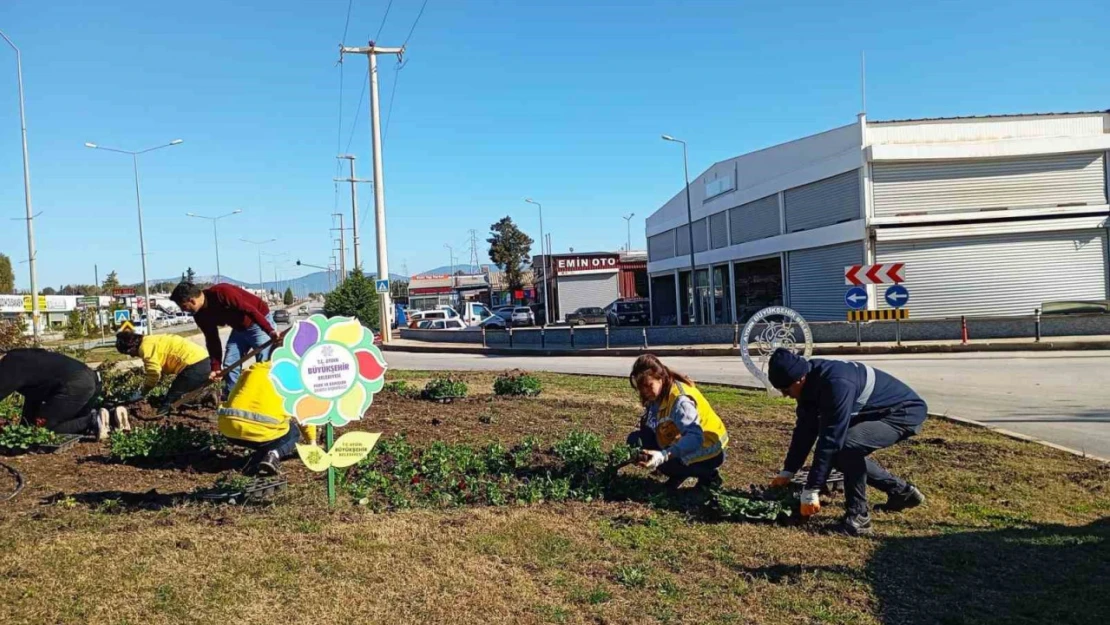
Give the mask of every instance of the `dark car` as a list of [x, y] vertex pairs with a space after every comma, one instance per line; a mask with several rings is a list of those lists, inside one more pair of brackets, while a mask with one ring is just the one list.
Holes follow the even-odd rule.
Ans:
[[608, 321], [605, 311], [601, 308], [597, 307], [584, 307], [578, 309], [571, 313], [567, 314], [566, 319], [567, 323], [571, 325], [604, 324]]
[[647, 299], [628, 299], [614, 301], [607, 309], [608, 324], [615, 326], [647, 325], [650, 319]]
[[279, 309], [281, 310], [274, 311], [273, 316], [275, 323], [290, 323], [290, 315], [288, 311], [284, 309]]

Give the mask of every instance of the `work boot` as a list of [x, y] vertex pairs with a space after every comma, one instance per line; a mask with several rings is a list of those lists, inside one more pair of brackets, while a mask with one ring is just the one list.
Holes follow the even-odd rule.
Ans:
[[925, 502], [925, 496], [912, 484], [907, 482], [907, 487], [905, 491], [897, 494], [893, 493], [888, 495], [887, 502], [877, 509], [887, 512], [898, 512], [919, 506]]
[[665, 483], [665, 488], [669, 491], [674, 492], [679, 490], [681, 486], [685, 483], [687, 477], [683, 476], [676, 476], [674, 477], [670, 477]]
[[257, 471], [257, 475], [262, 476], [275, 476], [279, 474], [280, 470], [280, 456], [277, 451], [271, 450], [266, 453], [258, 465]]
[[102, 408], [96, 411], [95, 426], [98, 440], [103, 441], [108, 439], [110, 434], [110, 417], [107, 409]]
[[872, 527], [870, 513], [857, 514], [847, 513], [839, 526], [839, 531], [848, 535], [857, 537], [868, 536], [872, 535], [874, 531]]

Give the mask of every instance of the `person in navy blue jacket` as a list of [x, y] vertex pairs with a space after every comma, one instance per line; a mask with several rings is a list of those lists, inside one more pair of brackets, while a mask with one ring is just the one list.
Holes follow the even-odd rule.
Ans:
[[772, 482], [772, 486], [786, 485], [801, 467], [816, 443], [811, 466], [801, 497], [801, 513], [808, 517], [820, 511], [818, 494], [833, 467], [844, 473], [846, 513], [841, 529], [852, 535], [865, 535], [873, 532], [866, 490], [869, 485], [888, 494], [885, 511], [899, 511], [923, 504], [924, 496], [914, 485], [894, 476], [869, 456], [874, 452], [893, 445], [920, 432], [927, 413], [926, 403], [907, 385], [888, 374], [862, 363], [817, 359], [807, 360], [781, 347], [773, 353], [768, 364], [768, 381], [785, 395], [797, 400], [797, 421], [781, 473]]

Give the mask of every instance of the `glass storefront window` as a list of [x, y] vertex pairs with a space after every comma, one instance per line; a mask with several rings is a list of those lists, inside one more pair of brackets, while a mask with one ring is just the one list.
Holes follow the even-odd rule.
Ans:
[[714, 323], [719, 324], [728, 324], [732, 322], [731, 313], [731, 290], [729, 280], [729, 273], [727, 265], [713, 267], [713, 283]]
[[651, 277], [651, 299], [652, 317], [654, 325], [677, 325], [677, 305], [675, 291], [675, 283], [673, 274]]
[[681, 325], [689, 325], [693, 317], [693, 289], [690, 279], [691, 275], [689, 271], [679, 273], [679, 294], [681, 298], [680, 305]]
[[783, 286], [781, 262], [779, 256], [755, 261], [734, 263], [737, 316], [739, 323], [744, 323], [759, 310], [769, 306], [781, 306], [783, 302]]
[[697, 298], [696, 304], [699, 308], [697, 318], [704, 324], [709, 324], [710, 304], [709, 273], [709, 269], [697, 269], [696, 274]]

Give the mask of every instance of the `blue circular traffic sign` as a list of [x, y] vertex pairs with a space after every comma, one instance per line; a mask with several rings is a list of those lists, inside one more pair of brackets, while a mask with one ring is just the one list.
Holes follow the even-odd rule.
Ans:
[[900, 284], [894, 284], [887, 289], [885, 293], [885, 300], [891, 307], [897, 309], [903, 307], [908, 302], [909, 296], [908, 290]]
[[868, 295], [866, 289], [862, 287], [857, 286], [855, 287], [849, 288], [845, 295], [845, 302], [848, 307], [854, 310], [858, 310], [866, 308], [868, 301]]

